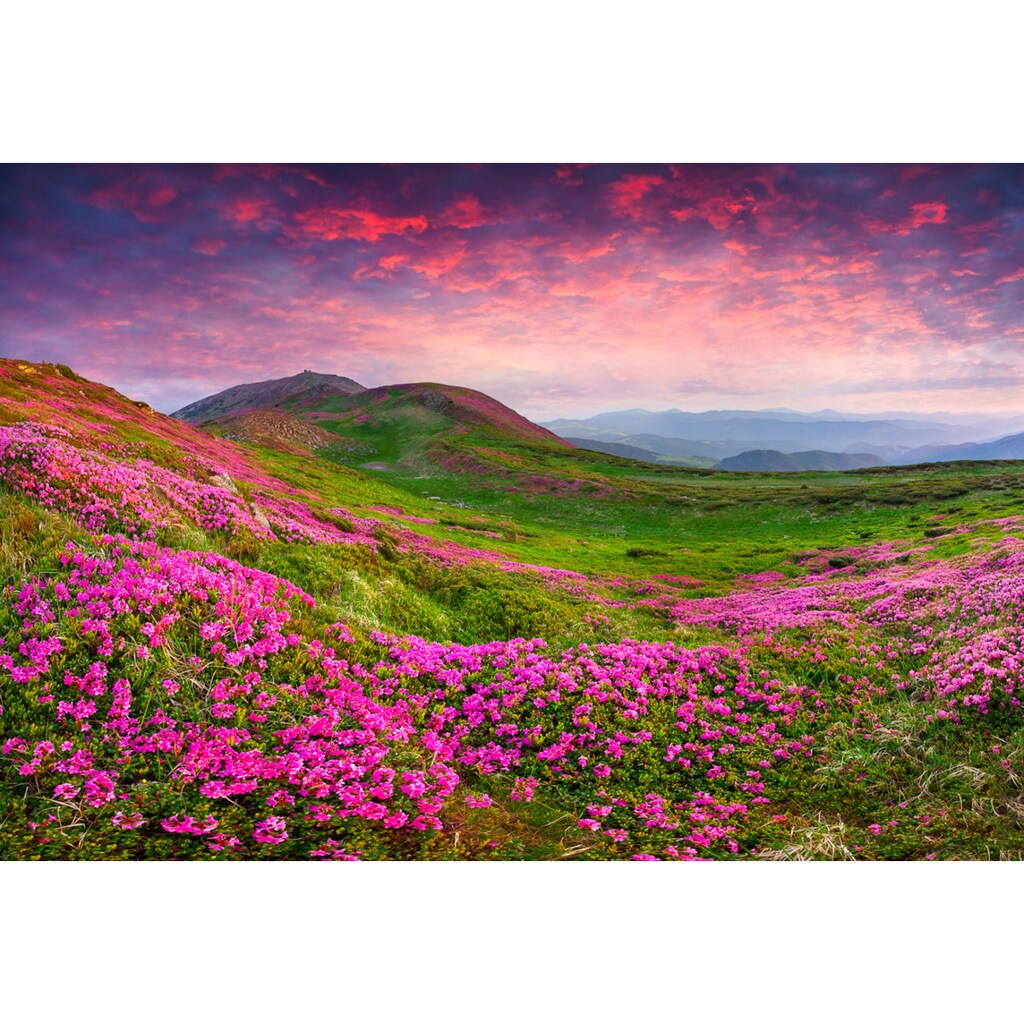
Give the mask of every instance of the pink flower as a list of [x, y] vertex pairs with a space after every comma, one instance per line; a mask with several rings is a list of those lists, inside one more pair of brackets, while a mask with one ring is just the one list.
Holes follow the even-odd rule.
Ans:
[[111, 820], [112, 824], [119, 827], [123, 830], [133, 830], [139, 827], [145, 823], [142, 814], [138, 812], [132, 812], [126, 813], [119, 811], [112, 816]]
[[258, 843], [277, 844], [289, 839], [284, 818], [274, 816], [258, 821], [255, 826], [253, 833], [254, 838]]

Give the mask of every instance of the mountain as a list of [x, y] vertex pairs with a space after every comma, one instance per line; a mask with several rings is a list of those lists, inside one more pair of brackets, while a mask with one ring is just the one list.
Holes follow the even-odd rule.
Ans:
[[263, 408], [277, 407], [289, 398], [293, 400], [300, 396], [312, 403], [330, 395], [352, 395], [368, 390], [350, 378], [329, 374], [322, 374], [305, 370], [299, 374], [284, 378], [238, 385], [192, 403], [172, 413], [173, 417], [195, 425]]
[[405, 471], [432, 477], [448, 471], [506, 475], [522, 468], [522, 455], [510, 454], [510, 448], [526, 446], [533, 458], [535, 448], [572, 451], [571, 444], [487, 395], [469, 388], [428, 382], [389, 385], [368, 389], [347, 378], [305, 371], [293, 377], [238, 386], [188, 405], [172, 415], [222, 436], [285, 450], [312, 452], [327, 448], [333, 461], [377, 472]]
[[704, 460], [709, 465], [720, 459], [739, 454], [745, 447], [741, 445], [732, 445], [723, 443], [675, 438], [668, 438], [650, 434], [638, 434], [625, 436], [620, 443], [648, 449], [665, 458], [673, 460], [690, 460], [695, 459]]
[[572, 447], [563, 438], [532, 422], [488, 395], [473, 389], [451, 385], [431, 383], [411, 383], [392, 385], [371, 389], [351, 398], [330, 403], [330, 407], [334, 412], [360, 410], [359, 415], [368, 417], [371, 422], [375, 416], [403, 409], [422, 410], [456, 423], [488, 428], [504, 436], [563, 448]]
[[577, 448], [640, 461], [657, 462], [658, 458], [655, 452], [629, 444], [607, 442], [583, 438], [567, 437], [563, 438]]
[[891, 461], [897, 464], [914, 464], [928, 462], [976, 460], [1017, 460], [1024, 459], [1024, 433], [1018, 433], [987, 442], [952, 445], [935, 445], [916, 448], [906, 452]]
[[[58, 366], [0, 359], [0, 732], [0, 859], [8, 862], [467, 860], [871, 860], [1021, 858], [1024, 840], [1012, 807], [1019, 798], [1019, 748], [992, 744], [1019, 727], [1024, 462], [885, 469], [844, 479], [731, 476], [620, 460], [546, 441], [543, 431], [482, 394], [438, 385], [411, 385], [319, 399], [319, 407], [263, 408], [197, 428]], [[337, 461], [339, 431], [394, 453], [440, 449], [448, 458], [491, 459], [489, 476], [358, 473]], [[985, 778], [985, 797], [964, 815], [960, 800], [973, 784], [917, 786], [912, 815], [896, 810], [912, 784], [969, 763]], [[865, 728], [865, 698], [885, 728]], [[737, 742], [710, 742], [708, 722]], [[865, 787], [862, 766], [882, 765]]]
[[[585, 437], [615, 443], [636, 443], [636, 436], [657, 437], [718, 444], [732, 448], [718, 457], [754, 449], [763, 450], [772, 449], [788, 453], [825, 448], [832, 451], [886, 453], [930, 445], [943, 445], [986, 440], [992, 437], [985, 426], [906, 419], [837, 419], [834, 414], [821, 418], [790, 412], [748, 412], [732, 410], [691, 413], [674, 410], [659, 412], [634, 409], [599, 414], [587, 419], [550, 421], [543, 425], [561, 436]], [[662, 452], [648, 440], [643, 446]]]
[[849, 470], [873, 467], [884, 465], [882, 459], [875, 455], [864, 453], [839, 453], [818, 450], [792, 453], [785, 453], [774, 450], [752, 450], [720, 461], [714, 468], [736, 472], [792, 472]]

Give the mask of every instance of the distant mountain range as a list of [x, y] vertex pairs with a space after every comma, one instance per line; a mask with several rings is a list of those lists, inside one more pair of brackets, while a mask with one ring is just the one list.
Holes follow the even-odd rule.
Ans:
[[1024, 433], [1018, 433], [984, 443], [967, 443], [955, 445], [941, 445], [919, 448], [900, 457], [890, 460], [895, 464], [906, 464], [926, 462], [976, 460], [1014, 460], [1024, 459]]
[[753, 450], [719, 461], [714, 468], [736, 472], [792, 472], [846, 470], [860, 469], [884, 465], [883, 459], [875, 455], [862, 453], [836, 453], [817, 450], [804, 452], [787, 453], [771, 450]]
[[[1024, 418], [968, 416], [947, 421], [931, 415], [899, 414], [886, 419], [826, 410], [814, 415], [786, 410], [717, 410], [694, 414], [674, 409], [663, 412], [632, 409], [599, 414], [585, 419], [558, 419], [542, 424], [560, 436], [606, 444], [624, 444], [653, 452], [664, 460], [709, 460], [712, 465], [750, 452], [806, 455], [810, 451], [841, 455], [871, 455], [888, 464], [911, 464], [927, 461], [1024, 458], [1024, 434], [1007, 432], [1024, 428]], [[832, 459], [838, 469], [842, 459]]]
[[[881, 465], [964, 460], [1024, 459], [1024, 432], [997, 435], [992, 428], [1024, 427], [1024, 419], [966, 416], [953, 423], [929, 415], [899, 414], [885, 419], [825, 410], [814, 415], [787, 410], [715, 410], [696, 414], [674, 409], [663, 412], [634, 409], [604, 413], [584, 419], [559, 419], [538, 426], [485, 394], [471, 389], [431, 383], [401, 384], [368, 389], [348, 377], [305, 371], [290, 377], [238, 385], [185, 406], [171, 415], [192, 425], [211, 424], [229, 435], [308, 450], [326, 444], [331, 435], [359, 450], [391, 453], [381, 466], [418, 460], [428, 448], [439, 458], [436, 440], [472, 426], [486, 427], [505, 438], [557, 446], [571, 446], [641, 461], [711, 467], [740, 472], [788, 472], [855, 469]], [[252, 419], [260, 411], [274, 415]]]

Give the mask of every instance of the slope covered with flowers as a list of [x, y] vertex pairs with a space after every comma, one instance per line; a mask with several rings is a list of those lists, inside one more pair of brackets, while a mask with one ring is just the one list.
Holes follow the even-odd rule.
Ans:
[[[0, 613], [0, 855], [9, 858], [309, 859], [470, 858], [712, 859], [1014, 857], [1024, 851], [1021, 822], [1024, 548], [1018, 516], [933, 529], [934, 543], [882, 542], [794, 556], [795, 572], [737, 573], [728, 586], [705, 587], [690, 575], [598, 576], [526, 563], [412, 531], [433, 521], [379, 504], [389, 522], [323, 506], [265, 472], [249, 453], [226, 446], [237, 488], [208, 480], [223, 463], [162, 465], [119, 442], [86, 444], [82, 421], [65, 428], [43, 419], [0, 424], [1, 546], [9, 572]], [[359, 575], [399, 599], [378, 605], [376, 618], [342, 613], [333, 575]], [[401, 629], [417, 600], [427, 602], [418, 621], [451, 632], [453, 610], [488, 609], [470, 641]], [[194, 457], [220, 456], [220, 442], [199, 438]], [[539, 624], [548, 639], [511, 630]], [[507, 636], [487, 632], [498, 621], [510, 624]], [[309, 584], [285, 578], [294, 567]]]

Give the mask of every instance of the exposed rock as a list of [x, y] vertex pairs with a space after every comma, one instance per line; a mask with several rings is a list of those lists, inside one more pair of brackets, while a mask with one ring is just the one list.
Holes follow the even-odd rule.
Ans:
[[210, 477], [209, 483], [213, 486], [224, 488], [235, 494], [239, 493], [238, 489], [229, 475], [224, 472], [219, 474], [215, 474]]
[[423, 405], [434, 412], [443, 413], [447, 411], [453, 404], [452, 398], [438, 391], [432, 390], [424, 390], [421, 395], [421, 401]]

